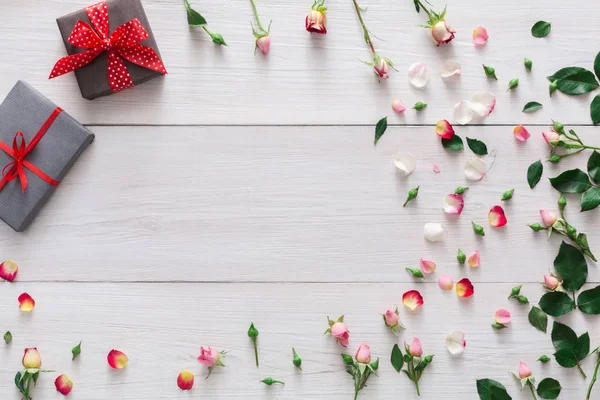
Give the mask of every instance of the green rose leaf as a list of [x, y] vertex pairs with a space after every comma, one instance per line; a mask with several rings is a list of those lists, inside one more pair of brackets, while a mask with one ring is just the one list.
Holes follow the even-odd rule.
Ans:
[[577, 336], [575, 332], [568, 326], [564, 324], [554, 321], [553, 328], [551, 334], [552, 344], [557, 348], [574, 347], [577, 342]]
[[587, 280], [588, 272], [588, 266], [583, 254], [580, 250], [573, 246], [568, 244], [563, 241], [558, 254], [554, 261], [554, 267], [563, 279], [563, 287], [567, 290], [572, 292], [580, 289]]
[[566, 348], [562, 348], [557, 351], [554, 355], [556, 362], [560, 365], [565, 368], [573, 368], [578, 364], [578, 360], [576, 356], [573, 348], [568, 347]]
[[594, 63], [594, 70], [596, 74], [597, 77], [600, 78], [600, 51], [595, 58]]
[[581, 292], [578, 297], [577, 301], [579, 309], [584, 313], [589, 314], [600, 314], [600, 285], [595, 288], [591, 289]]
[[590, 182], [587, 174], [579, 169], [575, 169], [571, 170], [567, 170], [554, 178], [550, 178], [550, 182], [555, 189], [562, 193], [582, 193], [589, 189], [592, 186]]
[[403, 366], [404, 362], [402, 353], [398, 345], [399, 344], [395, 344], [392, 350], [391, 357], [391, 361], [392, 365], [397, 372], [400, 372]]
[[464, 149], [464, 145], [462, 140], [459, 136], [455, 134], [451, 139], [447, 139], [443, 138], [441, 140], [442, 146], [447, 149], [455, 151], [459, 151]]
[[508, 393], [506, 389], [500, 382], [490, 379], [481, 379], [476, 381], [477, 389], [479, 396], [480, 400], [512, 400], [512, 397]]
[[590, 347], [590, 338], [588, 333], [586, 332], [577, 339], [577, 342], [574, 348], [574, 352], [578, 360], [580, 361], [584, 359], [589, 355]]
[[600, 189], [596, 187], [592, 187], [584, 192], [581, 201], [581, 212], [589, 211], [594, 209], [600, 205]]
[[594, 90], [600, 86], [592, 72], [584, 68], [578, 67], [566, 67], [558, 71], [553, 75], [546, 78], [551, 82], [557, 81], [557, 89], [566, 94], [573, 95], [580, 95]]
[[558, 381], [552, 378], [544, 378], [539, 384], [537, 388], [537, 393], [541, 398], [548, 399], [556, 399], [559, 395], [561, 391], [562, 387]]
[[588, 160], [587, 167], [588, 173], [591, 178], [596, 184], [600, 184], [600, 153], [594, 151], [590, 156]]
[[550, 33], [551, 29], [551, 23], [544, 21], [538, 21], [532, 26], [531, 31], [532, 35], [537, 38], [542, 38], [546, 36]]
[[592, 101], [590, 105], [590, 114], [593, 124], [596, 125], [600, 123], [600, 95], [596, 95], [594, 99]]
[[530, 113], [539, 109], [543, 107], [543, 105], [542, 104], [538, 102], [533, 101], [525, 104], [522, 111], [524, 113]]
[[540, 160], [538, 160], [530, 165], [528, 168], [527, 173], [527, 178], [530, 188], [533, 189], [539, 182], [541, 178], [543, 171], [543, 165]]
[[575, 307], [574, 301], [567, 294], [563, 292], [548, 292], [542, 296], [539, 302], [539, 307], [547, 314], [556, 317], [566, 314], [573, 310]]
[[376, 145], [378, 141], [385, 132], [387, 128], [387, 117], [384, 117], [378, 121], [376, 125], [375, 132], [374, 145]]
[[188, 25], [191, 27], [201, 27], [207, 25], [207, 22], [204, 17], [201, 16], [198, 12], [191, 8], [191, 6], [188, 0], [184, 0], [184, 4], [186, 9]]
[[542, 310], [537, 307], [533, 306], [530, 311], [528, 315], [528, 319], [532, 326], [541, 331], [545, 333], [547, 332], [548, 316]]
[[484, 142], [481, 141], [476, 139], [472, 139], [467, 137], [466, 139], [469, 147], [473, 152], [474, 153], [478, 155], [487, 155], [488, 153], [487, 147]]

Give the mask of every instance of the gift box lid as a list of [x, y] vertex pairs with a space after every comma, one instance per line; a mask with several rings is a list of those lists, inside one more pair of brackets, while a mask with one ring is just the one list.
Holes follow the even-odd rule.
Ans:
[[[26, 160], [55, 180], [61, 181], [70, 168], [85, 149], [94, 139], [94, 134], [65, 112], [63, 110], [51, 124], [45, 134], [31, 152], [25, 156]], [[0, 105], [0, 140], [11, 148], [16, 132], [21, 132], [28, 145], [58, 106], [46, 98], [26, 82], [18, 81]], [[56, 188], [45, 181], [26, 167], [24, 168], [28, 183], [24, 193], [19, 178], [7, 182], [0, 192], [0, 218], [16, 231], [24, 231]], [[0, 149], [0, 169], [15, 159]]]

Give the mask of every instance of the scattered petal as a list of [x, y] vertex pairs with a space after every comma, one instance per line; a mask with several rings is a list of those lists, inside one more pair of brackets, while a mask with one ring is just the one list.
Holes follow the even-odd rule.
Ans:
[[437, 267], [435, 262], [424, 258], [421, 258], [420, 262], [420, 266], [423, 273], [427, 274], [431, 274], [435, 271]]
[[55, 383], [56, 390], [64, 396], [67, 396], [71, 391], [73, 387], [73, 383], [66, 374], [63, 374], [56, 378]]
[[477, 181], [481, 180], [490, 169], [495, 161], [495, 151], [491, 151], [493, 152], [483, 157], [474, 157], [465, 163], [464, 172], [467, 179], [471, 181]]
[[454, 285], [453, 279], [448, 275], [446, 274], [442, 274], [438, 280], [438, 284], [441, 289], [444, 290], [452, 290], [452, 289]]
[[472, 96], [470, 104], [473, 111], [480, 117], [485, 117], [492, 113], [494, 109], [496, 104], [496, 100], [495, 96], [491, 93], [487, 92], [479, 92]]
[[420, 62], [414, 64], [410, 66], [408, 72], [409, 82], [414, 86], [418, 88], [424, 87], [429, 81], [430, 75], [425, 64]]
[[405, 176], [409, 175], [413, 172], [416, 167], [416, 161], [415, 157], [411, 154], [406, 152], [399, 152], [394, 156], [393, 161], [394, 165], [400, 170], [403, 171]]
[[511, 315], [509, 311], [505, 309], [501, 308], [496, 311], [495, 315], [495, 319], [496, 323], [504, 325], [509, 323], [511, 320]]
[[442, 138], [445, 139], [451, 139], [455, 134], [455, 132], [451, 124], [446, 120], [439, 120], [436, 125], [436, 134]]
[[504, 210], [501, 206], [495, 206], [489, 211], [488, 216], [489, 224], [495, 227], [501, 227], [505, 225], [506, 225], [507, 221]]
[[424, 225], [424, 236], [427, 241], [435, 243], [443, 241], [446, 237], [447, 233], [445, 228], [443, 224], [437, 223], [428, 223]]
[[432, 167], [434, 172], [436, 173], [440, 173], [441, 171], [438, 165], [437, 164], [433, 164], [433, 166]]
[[399, 114], [404, 112], [406, 109], [401, 99], [395, 99], [392, 103], [392, 107], [393, 111]]
[[463, 279], [456, 283], [456, 292], [459, 297], [471, 297], [474, 293], [474, 288], [471, 282], [468, 278], [463, 278]]
[[475, 251], [475, 252], [471, 254], [468, 258], [468, 263], [470, 267], [479, 267], [480, 265], [480, 255], [479, 251]]
[[458, 331], [454, 331], [447, 336], [445, 340], [448, 351], [453, 355], [459, 355], [463, 353], [466, 346], [465, 336], [464, 332]]
[[123, 369], [127, 364], [129, 360], [125, 354], [118, 350], [117, 350], [112, 349], [109, 353], [107, 357], [108, 364], [114, 369]]
[[476, 46], [481, 46], [485, 45], [489, 37], [489, 36], [485, 28], [481, 26], [478, 27], [473, 30], [473, 40]]
[[34, 309], [35, 305], [35, 300], [27, 293], [23, 293], [18, 297], [19, 307], [22, 312], [30, 312]]
[[452, 59], [447, 59], [449, 60], [444, 61], [441, 67], [440, 72], [440, 76], [445, 79], [450, 78], [456, 76], [460, 76], [461, 72], [460, 67], [461, 69], [461, 67], [460, 63], [456, 60]]
[[177, 386], [182, 390], [191, 390], [194, 384], [194, 376], [190, 371], [184, 370], [178, 375], [177, 382]]
[[0, 278], [1, 278], [7, 281], [12, 282], [15, 278], [17, 274], [18, 270], [18, 266], [16, 263], [7, 260], [0, 264]]
[[460, 215], [464, 207], [464, 199], [462, 195], [458, 194], [449, 194], [444, 197], [443, 202], [443, 209], [447, 214]]
[[515, 139], [521, 142], [524, 142], [531, 136], [527, 129], [522, 125], [519, 125], [514, 128], [513, 132]]
[[453, 116], [455, 121], [461, 125], [467, 124], [472, 121], [473, 115], [473, 110], [470, 102], [462, 100], [454, 106], [454, 112]]
[[412, 290], [405, 292], [402, 297], [402, 301], [404, 305], [408, 308], [413, 311], [417, 308], [423, 304], [423, 298], [419, 292], [415, 290]]

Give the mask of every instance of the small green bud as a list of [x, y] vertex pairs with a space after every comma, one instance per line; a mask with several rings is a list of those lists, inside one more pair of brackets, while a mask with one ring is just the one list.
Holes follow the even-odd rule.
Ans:
[[460, 249], [458, 249], [457, 258], [458, 262], [463, 265], [465, 264], [466, 258], [466, 254]]
[[569, 224], [567, 227], [567, 234], [570, 239], [575, 240], [576, 240], [577, 236], [577, 232], [576, 228]]
[[470, 188], [468, 187], [458, 187], [456, 188], [454, 193], [457, 194], [463, 194]]
[[495, 69], [489, 66], [483, 65], [483, 67], [485, 74], [488, 78], [494, 78], [495, 80], [499, 80], [498, 79], [495, 73]]
[[424, 278], [424, 276], [423, 272], [419, 269], [417, 269], [406, 267], [405, 269], [415, 277], [418, 278]]
[[517, 87], [519, 83], [519, 79], [517, 78], [513, 79], [509, 81], [507, 92], [509, 90], [511, 90]]
[[559, 198], [558, 203], [557, 201], [560, 210], [563, 211], [567, 204], [567, 201], [565, 196], [563, 195], [565, 194], [561, 194]]
[[227, 46], [227, 45], [222, 35], [221, 35], [217, 33], [209, 33], [212, 39], [213, 43], [220, 45], [222, 45]]
[[491, 326], [495, 329], [499, 330], [503, 329], [507, 327], [506, 325], [495, 322], [496, 323], [491, 324]]
[[428, 355], [424, 357], [424, 359], [425, 363], [429, 364], [433, 361], [434, 355]]
[[525, 58], [524, 60], [524, 64], [525, 68], [529, 71], [531, 71], [532, 67], [532, 60]]
[[416, 104], [412, 108], [418, 111], [419, 111], [427, 107], [427, 104], [419, 101], [420, 102], [414, 103]]
[[274, 384], [284, 384], [284, 382], [276, 380], [270, 377], [268, 377], [260, 381], [261, 382], [265, 384], [270, 386]]
[[553, 130], [558, 133], [561, 134], [565, 134], [564, 126], [562, 123], [553, 120]]
[[502, 195], [501, 201], [506, 201], [512, 199], [514, 193], [514, 189], [510, 189], [510, 190], [504, 192]]
[[537, 223], [534, 224], [530, 224], [529, 226], [533, 231], [538, 232], [541, 230], [542, 230], [546, 229], [539, 224]]
[[409, 190], [407, 199], [403, 205], [404, 208], [408, 203], [409, 202], [417, 197], [418, 195], [419, 190], [420, 186], [417, 187], [410, 190]]
[[251, 324], [248, 331], [248, 336], [253, 340], [251, 341], [256, 342], [256, 339], [259, 334], [258, 330], [255, 327], [253, 323], [251, 323]]
[[481, 236], [485, 236], [484, 228], [481, 226], [472, 221], [472, 223], [473, 229], [476, 234]]
[[524, 296], [521, 295], [516, 297], [517, 301], [522, 304], [528, 304], [529, 302], [528, 298], [525, 296]]
[[539, 361], [544, 364], [548, 362], [549, 360], [550, 362], [550, 358], [546, 355], [542, 355], [542, 356], [538, 358], [538, 362]]
[[519, 295], [522, 287], [522, 285], [518, 285], [520, 286], [513, 287], [511, 290], [511, 292], [509, 298], [511, 298]]
[[75, 360], [81, 353], [81, 346], [82, 342], [80, 340], [79, 344], [72, 348], [72, 360]]
[[561, 162], [560, 161], [562, 157], [560, 155], [556, 154], [552, 154], [548, 159], [548, 162], [555, 163]]
[[12, 335], [10, 331], [7, 331], [4, 335], [3, 337], [6, 344], [9, 344], [12, 340]]
[[556, 80], [549, 85], [549, 92], [550, 96], [557, 90], [558, 86], [558, 81]]
[[301, 366], [302, 364], [302, 359], [300, 358], [295, 350], [295, 348], [292, 348], [293, 352], [293, 363], [298, 369], [302, 370]]

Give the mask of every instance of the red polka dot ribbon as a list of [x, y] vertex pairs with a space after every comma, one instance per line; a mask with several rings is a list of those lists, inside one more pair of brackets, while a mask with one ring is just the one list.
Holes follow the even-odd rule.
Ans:
[[86, 51], [61, 58], [55, 65], [49, 77], [51, 79], [83, 67], [90, 63], [104, 51], [108, 51], [108, 80], [112, 91], [116, 92], [134, 86], [129, 73], [123, 59], [148, 69], [167, 74], [165, 67], [155, 50], [147, 46], [138, 43], [146, 40], [149, 36], [146, 30], [136, 18], [116, 28], [109, 37], [109, 18], [107, 5], [104, 1], [86, 8], [86, 14], [94, 27], [95, 31], [86, 22], [78, 21], [69, 36], [68, 42], [77, 47], [87, 49]]
[[24, 167], [28, 169], [51, 186], [58, 186], [60, 181], [55, 180], [33, 164], [24, 158], [37, 146], [37, 145], [50, 127], [63, 110], [60, 108], [56, 108], [38, 131], [29, 144], [27, 144], [22, 132], [17, 132], [14, 137], [12, 143], [12, 148], [0, 140], [0, 148], [15, 160], [9, 162], [3, 167], [1, 172], [2, 178], [0, 181], [0, 191], [10, 181], [19, 177], [23, 193], [24, 193], [28, 183]]

